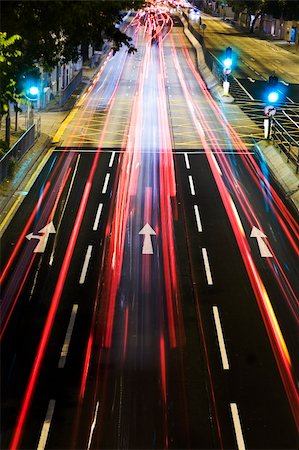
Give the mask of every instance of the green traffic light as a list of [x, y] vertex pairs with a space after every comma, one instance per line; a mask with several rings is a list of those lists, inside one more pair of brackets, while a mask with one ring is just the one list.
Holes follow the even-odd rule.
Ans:
[[272, 103], [274, 103], [278, 101], [279, 96], [277, 92], [275, 91], [273, 91], [269, 93], [268, 96], [268, 101]]

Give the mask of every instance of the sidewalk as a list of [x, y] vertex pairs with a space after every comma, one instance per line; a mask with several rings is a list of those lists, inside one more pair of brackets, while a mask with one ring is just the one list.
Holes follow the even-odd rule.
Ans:
[[[283, 40], [276, 38], [271, 35], [266, 33], [263, 31], [256, 29], [255, 28], [254, 33], [250, 33], [249, 29], [245, 27], [240, 26], [235, 20], [229, 17], [224, 18], [220, 13], [214, 14], [210, 14], [206, 12], [202, 11], [202, 14], [212, 18], [214, 18], [224, 22], [225, 23], [230, 25], [243, 36], [254, 37], [261, 40], [265, 40], [277, 46], [286, 50], [295, 55], [299, 56], [299, 44], [291, 43], [289, 41]], [[194, 25], [193, 21], [189, 19], [192, 23]]]
[[[202, 18], [203, 22], [206, 20], [214, 20], [222, 23], [232, 27], [233, 30], [238, 34], [243, 37], [247, 37], [254, 38], [261, 41], [266, 41], [270, 45], [272, 44], [291, 53], [292, 55], [297, 56], [299, 62], [299, 46], [289, 42], [285, 40], [274, 38], [272, 36], [265, 33], [263, 31], [255, 30], [254, 33], [250, 33], [249, 29], [239, 26], [237, 22], [233, 20], [229, 19], [224, 19], [220, 16], [210, 15], [206, 13], [202, 13]], [[200, 27], [198, 20], [192, 20], [188, 14], [188, 20], [196, 30], [202, 35], [203, 31]]]
[[100, 68], [102, 59], [97, 66], [93, 68], [87, 67], [83, 67], [83, 80], [67, 101], [60, 109], [56, 103], [52, 101], [45, 110], [37, 112], [41, 117], [41, 135], [32, 147], [26, 153], [16, 165], [13, 176], [4, 180], [0, 185], [0, 223], [2, 223], [11, 206], [19, 195], [26, 195], [24, 188], [28, 182], [33, 171], [36, 168], [51, 145], [52, 139], [62, 123], [74, 106], [76, 102], [89, 86], [97, 72]]
[[266, 41], [292, 53], [295, 55], [299, 56], [299, 48], [294, 44], [296, 43], [291, 43], [287, 41], [272, 37], [272, 35], [267, 34], [262, 31], [256, 30], [252, 33], [246, 28], [239, 25], [236, 21], [232, 20], [223, 20], [220, 16], [219, 19], [224, 21], [224, 22], [229, 24], [237, 31], [244, 36], [250, 37], [254, 37], [261, 40]]

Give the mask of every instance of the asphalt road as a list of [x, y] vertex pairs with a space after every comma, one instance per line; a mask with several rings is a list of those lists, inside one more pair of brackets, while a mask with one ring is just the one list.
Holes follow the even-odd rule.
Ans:
[[[228, 45], [233, 49], [235, 69], [235, 74], [237, 78], [253, 78], [259, 80], [267, 80], [273, 70], [281, 81], [291, 84], [298, 84], [298, 56], [266, 40], [261, 39], [252, 35], [241, 33], [231, 25], [220, 18], [213, 17], [206, 14], [201, 13], [202, 21], [206, 26], [204, 33], [206, 48], [213, 53], [215, 57], [221, 59]], [[198, 28], [198, 21], [193, 19], [192, 23]]]
[[151, 21], [145, 33], [137, 18], [130, 30], [139, 51], [131, 56], [123, 49], [104, 63], [92, 87], [69, 117], [58, 134], [58, 144], [2, 237], [1, 364], [2, 448], [74, 449], [93, 448], [295, 449], [298, 445], [298, 391], [298, 216], [284, 203], [260, 156], [252, 153], [225, 120], [224, 112], [209, 95], [195, 69], [195, 57], [179, 26], [171, 29], [168, 16], [158, 12], [157, 19], [165, 24], [157, 46], [151, 44]]

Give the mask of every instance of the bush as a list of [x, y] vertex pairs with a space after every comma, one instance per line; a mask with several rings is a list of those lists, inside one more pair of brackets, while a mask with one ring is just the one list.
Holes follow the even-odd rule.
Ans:
[[8, 175], [8, 177], [12, 177], [14, 174], [16, 163], [17, 162], [15, 158], [14, 157], [10, 157], [12, 158], [9, 158]]
[[6, 141], [0, 139], [0, 158], [1, 158], [6, 154], [9, 149], [9, 147]]

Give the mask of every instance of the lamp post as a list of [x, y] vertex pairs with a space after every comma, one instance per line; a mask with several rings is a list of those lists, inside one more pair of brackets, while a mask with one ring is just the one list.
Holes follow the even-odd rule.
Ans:
[[36, 106], [38, 110], [39, 106], [39, 89], [36, 85], [32, 85], [28, 90], [26, 95], [25, 95], [28, 101], [29, 101], [27, 105], [27, 128], [28, 128], [33, 124], [34, 118], [34, 102], [36, 102]]
[[232, 59], [232, 51], [231, 47], [227, 47], [226, 50], [225, 54], [225, 58], [223, 62], [223, 72], [225, 79], [224, 77], [223, 86], [223, 94], [224, 96], [228, 96], [229, 94], [229, 88], [230, 84], [228, 80], [228, 76], [231, 72], [232, 69], [231, 68], [233, 60]]
[[264, 133], [265, 139], [270, 140], [271, 136], [273, 118], [276, 113], [276, 107], [272, 105], [278, 102], [279, 98], [278, 83], [278, 79], [275, 74], [269, 76], [267, 92], [267, 104], [264, 109], [264, 112], [267, 117], [264, 121]]

